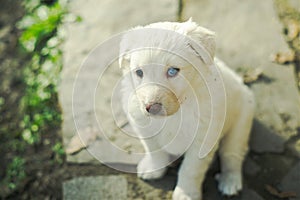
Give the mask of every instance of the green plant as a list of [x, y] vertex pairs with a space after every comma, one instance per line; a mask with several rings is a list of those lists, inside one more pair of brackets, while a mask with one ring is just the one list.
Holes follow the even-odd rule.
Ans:
[[11, 189], [15, 189], [18, 184], [24, 179], [26, 175], [25, 172], [25, 161], [23, 158], [16, 156], [18, 157], [14, 157], [10, 164], [8, 166], [6, 172], [6, 176], [4, 182], [9, 185], [7, 186]]
[[5, 103], [5, 99], [2, 97], [0, 97], [0, 107]]
[[57, 162], [61, 164], [63, 161], [63, 156], [65, 155], [65, 151], [64, 151], [62, 143], [58, 142], [52, 147], [52, 151], [54, 152], [54, 160]]
[[23, 130], [22, 135], [23, 139], [30, 144], [35, 144], [40, 142], [42, 132], [50, 125], [57, 125], [60, 121], [60, 114], [55, 104], [57, 103], [57, 86], [62, 65], [61, 52], [58, 47], [62, 41], [63, 38], [59, 31], [59, 27], [62, 22], [63, 18], [66, 13], [65, 5], [63, 1], [54, 1], [49, 5], [46, 4], [39, 0], [26, 0], [24, 5], [27, 11], [27, 13], [18, 24], [18, 26], [23, 32], [19, 39], [19, 41], [24, 50], [32, 57], [30, 64], [24, 68], [24, 81], [26, 85], [26, 91], [23, 100], [23, 107], [26, 113], [21, 124]]

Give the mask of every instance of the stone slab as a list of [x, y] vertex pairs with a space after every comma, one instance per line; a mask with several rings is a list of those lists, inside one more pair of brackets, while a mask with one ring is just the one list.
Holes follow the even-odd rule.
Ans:
[[292, 138], [291, 139], [287, 144], [287, 148], [296, 156], [300, 159], [300, 126], [298, 129], [298, 135], [296, 137]]
[[[183, 11], [183, 19], [187, 19], [191, 17], [201, 25], [215, 31], [217, 35], [217, 56], [224, 60], [229, 66], [236, 70], [246, 70], [258, 68], [263, 69], [263, 77], [258, 81], [252, 84], [251, 87], [255, 94], [257, 103], [256, 114], [257, 121], [261, 124], [264, 129], [255, 130], [255, 141], [267, 141], [272, 140], [274, 143], [261, 142], [252, 149], [259, 152], [278, 152], [283, 150], [283, 144], [287, 139], [296, 134], [296, 129], [300, 123], [300, 99], [296, 84], [293, 65], [278, 65], [270, 61], [270, 55], [279, 52], [285, 52], [289, 51], [287, 45], [282, 36], [282, 27], [277, 17], [272, 0], [267, 0], [263, 1], [257, 0], [249, 1], [227, 0], [222, 1], [214, 0], [205, 0], [201, 1], [195, 0], [186, 0]], [[263, 130], [269, 130], [270, 134], [263, 134]], [[276, 148], [273, 146], [275, 142]]]
[[287, 174], [283, 179], [280, 185], [283, 192], [291, 192], [296, 193], [296, 197], [292, 197], [288, 199], [293, 200], [300, 200], [300, 162], [298, 162]]
[[264, 200], [264, 198], [263, 198], [253, 190], [248, 188], [244, 188], [246, 189], [243, 189], [240, 195], [232, 198], [230, 199], [234, 200]]
[[231, 200], [264, 200], [264, 198], [260, 196], [257, 192], [252, 189], [247, 187], [248, 186], [243, 185], [243, 187], [242, 191], [239, 192], [239, 194], [234, 196], [228, 197], [225, 196], [220, 193], [217, 188], [217, 183], [216, 181], [211, 179], [206, 182], [204, 182], [204, 187], [203, 199], [208, 200]]
[[80, 177], [67, 181], [63, 183], [63, 200], [80, 200], [84, 199], [97, 200], [126, 200], [127, 198], [127, 181], [125, 177], [121, 176], [100, 176], [96, 177]]
[[[250, 149], [255, 152], [258, 153], [268, 152], [281, 153], [284, 151], [284, 145], [285, 141], [283, 138], [276, 134], [276, 132], [267, 127], [263, 124], [257, 120], [254, 120], [254, 123], [252, 129], [252, 134], [250, 140]], [[267, 143], [265, 142], [268, 141]]]
[[[90, 87], [99, 80], [94, 73], [97, 69], [97, 61], [96, 57], [90, 64], [91, 71], [81, 72], [80, 77], [76, 79], [77, 74], [85, 60], [93, 49], [113, 35], [135, 26], [142, 25], [158, 21], [175, 21], [177, 17], [178, 0], [168, 0], [162, 1], [156, 0], [152, 1], [144, 0], [129, 0], [125, 3], [121, 0], [105, 0], [101, 1], [93, 0], [75, 0], [69, 2], [69, 9], [72, 14], [81, 16], [82, 21], [78, 23], [65, 23], [63, 28], [65, 29], [67, 36], [63, 46], [63, 56], [64, 66], [61, 76], [61, 83], [59, 89], [59, 99], [62, 107], [64, 120], [62, 125], [63, 139], [65, 147], [68, 147], [72, 138], [80, 133], [80, 137], [75, 139], [73, 144], [77, 144], [79, 153], [72, 155], [67, 154], [67, 161], [72, 162], [99, 162], [94, 158], [97, 153], [101, 154], [101, 161], [108, 162], [120, 162], [130, 164], [136, 164], [141, 157], [131, 157], [130, 152], [142, 152], [143, 150], [139, 141], [123, 133], [119, 127], [126, 127], [126, 120], [121, 110], [120, 103], [115, 105], [114, 109], [115, 113], [111, 113], [110, 97], [115, 85], [119, 80], [121, 75], [118, 67], [110, 67], [102, 77], [101, 87], [94, 88]], [[73, 87], [76, 82], [81, 94], [78, 98], [72, 99]], [[98, 101], [96, 106], [87, 97], [95, 91], [95, 99]], [[117, 115], [119, 120], [117, 125], [112, 114]], [[110, 148], [107, 141], [116, 147], [115, 149]], [[78, 109], [74, 115], [73, 108]], [[86, 146], [87, 150], [80, 150]], [[76, 148], [69, 148], [75, 152]], [[117, 151], [118, 147], [121, 151]]]
[[261, 170], [261, 168], [255, 161], [248, 157], [246, 157], [246, 160], [244, 162], [244, 170], [245, 174], [253, 176], [257, 175]]

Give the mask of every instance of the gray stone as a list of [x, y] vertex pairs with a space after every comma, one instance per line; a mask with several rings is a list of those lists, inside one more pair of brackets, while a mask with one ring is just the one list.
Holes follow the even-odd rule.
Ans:
[[[262, 197], [253, 190], [244, 186], [242, 187], [244, 187], [240, 193], [238, 195], [230, 197], [226, 197], [221, 194], [215, 186], [215, 188], [209, 187], [211, 188], [205, 188], [208, 190], [204, 191], [204, 199], [209, 200], [223, 200], [227, 199], [234, 200], [264, 200], [264, 198]], [[213, 185], [212, 183], [211, 185]]]
[[[267, 0], [263, 1], [257, 0], [250, 1], [226, 0], [222, 1], [214, 0], [190, 0], [185, 3], [183, 11], [184, 20], [191, 17], [201, 25], [215, 31], [217, 35], [217, 56], [224, 60], [229, 66], [236, 70], [246, 70], [258, 68], [263, 69], [263, 77], [259, 80], [251, 85], [255, 95], [257, 104], [256, 109], [256, 120], [265, 126], [265, 130], [269, 130], [266, 135], [259, 129], [255, 136], [255, 142], [259, 142], [256, 146], [260, 152], [268, 151], [275, 152], [282, 151], [283, 147], [283, 143], [277, 137], [281, 138], [285, 141], [290, 137], [296, 134], [296, 129], [300, 123], [300, 99], [295, 79], [293, 65], [278, 65], [270, 61], [270, 55], [279, 52], [285, 52], [289, 51], [288, 47], [281, 34], [282, 28], [274, 9], [273, 0]], [[271, 139], [273, 144], [265, 147]]]
[[122, 176], [100, 176], [96, 177], [81, 177], [70, 180], [63, 183], [63, 200], [80, 200], [84, 199], [99, 200], [127, 200], [127, 183], [126, 179]]
[[287, 174], [283, 179], [281, 182], [281, 190], [284, 192], [292, 192], [296, 193], [296, 197], [292, 197], [288, 199], [293, 200], [300, 200], [300, 162], [298, 162]]
[[249, 175], [253, 176], [257, 174], [261, 169], [261, 167], [257, 164], [256, 163], [256, 162], [251, 159], [252, 158], [247, 157], [244, 163], [244, 170], [247, 175]]
[[[142, 25], [158, 21], [174, 21], [177, 17], [177, 13], [178, 1], [172, 0], [161, 1], [157, 0], [152, 1], [144, 0], [135, 1], [131, 0], [124, 2], [120, 0], [107, 0], [103, 1], [91, 0], [75, 0], [70, 2], [70, 13], [81, 16], [83, 22], [75, 23], [65, 23], [63, 27], [67, 35], [66, 40], [63, 46], [64, 66], [61, 76], [61, 83], [59, 89], [59, 99], [62, 107], [64, 120], [62, 125], [63, 139], [65, 147], [74, 155], [67, 154], [67, 161], [72, 162], [98, 162], [97, 160], [105, 162], [120, 162], [130, 164], [136, 164], [141, 156], [132, 156], [131, 153], [139, 153], [143, 152], [143, 148], [138, 140], [130, 135], [124, 133], [124, 131], [130, 131], [126, 118], [122, 110], [119, 102], [115, 103], [112, 110], [111, 104], [112, 92], [117, 93], [119, 92], [114, 90], [121, 76], [120, 70], [115, 63], [109, 66], [101, 78], [96, 73], [99, 67], [97, 56], [93, 57], [87, 61], [85, 60], [93, 49], [113, 35], [135, 26]], [[85, 61], [89, 69], [80, 73], [78, 77], [75, 77]], [[77, 90], [80, 90], [80, 95], [73, 99], [72, 97], [75, 82]], [[88, 97], [95, 94], [94, 100]], [[97, 88], [94, 86], [99, 81]]]
[[292, 140], [288, 142], [287, 147], [287, 148], [293, 152], [293, 154], [299, 158], [300, 158], [300, 134], [299, 136], [291, 139]]
[[233, 200], [264, 200], [264, 198], [263, 198], [253, 190], [248, 188], [244, 188], [239, 197], [238, 196], [236, 197], [230, 198]]
[[254, 120], [251, 137], [250, 138], [250, 149], [253, 151], [257, 153], [269, 152], [273, 152], [280, 153], [284, 151], [284, 139], [279, 136], [273, 131], [272, 131], [264, 125], [259, 122], [260, 121]]

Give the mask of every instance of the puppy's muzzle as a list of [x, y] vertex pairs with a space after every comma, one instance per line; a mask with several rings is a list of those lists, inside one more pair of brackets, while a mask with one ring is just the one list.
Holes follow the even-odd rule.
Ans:
[[154, 83], [150, 84], [147, 84], [140, 87], [136, 90], [136, 93], [139, 100], [141, 104], [141, 108], [144, 113], [150, 115], [148, 114], [155, 116], [168, 116], [173, 114], [177, 112], [180, 106], [179, 100], [178, 99], [176, 95], [169, 89], [168, 88], [158, 84], [152, 84]]

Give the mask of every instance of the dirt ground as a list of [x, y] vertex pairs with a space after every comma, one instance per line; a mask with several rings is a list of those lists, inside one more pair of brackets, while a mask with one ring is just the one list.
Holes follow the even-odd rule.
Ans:
[[[19, 137], [18, 122], [19, 124], [22, 110], [20, 102], [24, 90], [24, 86], [21, 75], [21, 71], [28, 58], [21, 53], [17, 43], [17, 39], [20, 33], [15, 26], [16, 22], [21, 18], [24, 13], [19, 0], [12, 3], [9, 1], [1, 1], [0, 14], [0, 78], [1, 82], [0, 87], [0, 95], [4, 100], [4, 106], [0, 106], [0, 157], [2, 158], [0, 168], [0, 177], [4, 177], [7, 164], [13, 157], [17, 155], [24, 156], [26, 160], [25, 169], [26, 177], [19, 187], [12, 191], [8, 191], [5, 186], [0, 189], [0, 199], [62, 199], [62, 183], [66, 180], [80, 176], [89, 176], [119, 174], [126, 176], [128, 183], [128, 199], [151, 199], [151, 192], [156, 188], [159, 194], [154, 194], [162, 199], [169, 199], [171, 196], [171, 191], [176, 182], [177, 166], [170, 168], [167, 175], [163, 180], [151, 182], [144, 182], [136, 178], [135, 174], [125, 174], [112, 169], [100, 164], [96, 165], [88, 164], [73, 164], [65, 162], [59, 163], [54, 161], [54, 154], [51, 148], [57, 141], [61, 141], [60, 127], [52, 127], [43, 134], [41, 144], [34, 146], [27, 147], [22, 151], [14, 151], [11, 145], [11, 141]], [[258, 174], [254, 175], [250, 173], [245, 173], [245, 185], [254, 190], [261, 196], [266, 199], [283, 200], [289, 198], [280, 198], [273, 195], [266, 189], [267, 185], [275, 186], [280, 182], [288, 170], [296, 163], [298, 159], [295, 154], [286, 148], [285, 152], [279, 154], [275, 153], [259, 154], [250, 151], [248, 157], [258, 163], [260, 170]], [[204, 189], [211, 184], [216, 184], [213, 178], [213, 174], [219, 169], [217, 158], [215, 162], [210, 170], [204, 185]], [[297, 131], [299, 136], [300, 130]]]
[[[18, 137], [18, 123], [20, 123], [22, 110], [19, 105], [23, 94], [24, 86], [22, 82], [21, 72], [23, 64], [26, 59], [17, 51], [17, 40], [20, 33], [14, 26], [17, 20], [23, 16], [23, 11], [19, 4], [9, 5], [9, 1], [1, 2], [2, 6], [0, 8], [0, 81], [0, 96], [2, 104], [0, 107], [0, 132], [1, 136], [0, 139], [0, 157], [2, 157], [0, 171], [0, 180], [2, 180], [4, 176], [8, 161], [12, 159], [17, 152], [11, 151], [11, 142]], [[11, 16], [10, 12], [14, 12], [14, 16]]]

